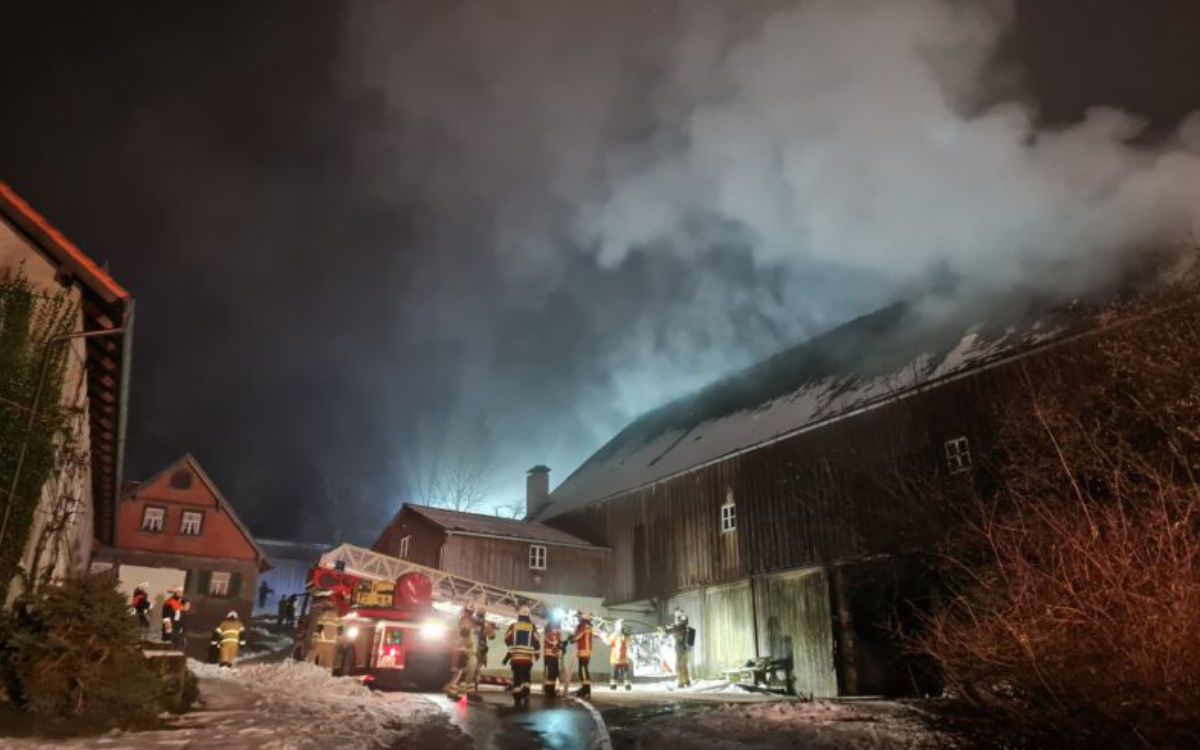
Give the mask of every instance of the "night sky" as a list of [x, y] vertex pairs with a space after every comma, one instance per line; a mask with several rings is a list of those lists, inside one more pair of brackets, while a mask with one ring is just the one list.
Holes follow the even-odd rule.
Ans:
[[[635, 177], [668, 163], [661, 154], [697, 153], [702, 135], [683, 124], [722, 122], [717, 104], [766, 65], [803, 76], [815, 66], [731, 53], [769, 28], [796, 3], [505, 0], [500, 2], [275, 3], [6, 3], [0, 14], [0, 176], [112, 273], [138, 300], [126, 477], [143, 478], [186, 451], [195, 454], [256, 533], [273, 538], [369, 542], [410, 491], [413, 476], [444, 456], [470, 452], [492, 467], [488, 505], [520, 502], [525, 468], [547, 462], [557, 482], [635, 414], [887, 301], [953, 253], [902, 262], [790, 249], [735, 209], [726, 195], [669, 214], [671, 232], [628, 229], [603, 208], [639, 203]], [[1069, 131], [1097, 105], [1119, 108], [1146, 119], [1121, 137], [1147, 149], [1162, 148], [1200, 102], [1196, 60], [1200, 4], [1186, 0], [1021, 0], [979, 74], [963, 89], [955, 60], [941, 68], [957, 87], [956, 112], [967, 120], [1003, 102], [1019, 102], [1041, 133]], [[864, 105], [862, 121], [886, 134], [890, 118], [885, 103]], [[803, 83], [818, 99], [839, 78]], [[963, 259], [960, 273], [984, 268], [977, 259]]]

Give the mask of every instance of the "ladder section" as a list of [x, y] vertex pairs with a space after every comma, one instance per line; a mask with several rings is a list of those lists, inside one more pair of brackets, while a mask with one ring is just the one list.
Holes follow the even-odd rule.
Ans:
[[504, 589], [353, 545], [344, 544], [320, 556], [319, 566], [330, 569], [340, 569], [353, 576], [375, 580], [393, 582], [405, 573], [416, 572], [423, 574], [431, 580], [434, 600], [449, 602], [459, 606], [482, 605], [488, 612], [515, 619], [521, 606], [528, 606], [532, 616], [544, 621], [549, 617], [550, 609], [542, 600], [526, 596], [515, 591]]

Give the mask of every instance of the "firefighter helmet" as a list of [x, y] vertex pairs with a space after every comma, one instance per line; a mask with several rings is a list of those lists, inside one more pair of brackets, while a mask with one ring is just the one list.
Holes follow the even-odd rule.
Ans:
[[226, 615], [227, 619], [238, 619], [238, 614], [236, 610], [232, 610]]

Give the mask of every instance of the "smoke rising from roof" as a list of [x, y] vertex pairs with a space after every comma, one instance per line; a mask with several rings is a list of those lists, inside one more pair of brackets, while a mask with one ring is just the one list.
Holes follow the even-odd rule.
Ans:
[[[1200, 185], [1200, 128], [1193, 121], [1165, 144], [1137, 144], [1138, 119], [1111, 109], [1096, 109], [1072, 126], [1039, 130], [1032, 106], [1011, 96], [1020, 89], [1001, 52], [1013, 12], [1006, 3], [929, 0], [803, 0], [799, 2], [554, 5], [541, 2], [456, 3], [436, 13], [393, 4], [357, 6], [346, 27], [341, 81], [355, 95], [371, 92], [389, 125], [358, 144], [360, 166], [378, 194], [418, 203], [429, 215], [420, 240], [429, 252], [412, 289], [422, 302], [417, 336], [442, 353], [453, 342], [454, 397], [418, 406], [423, 431], [442, 421], [451, 435], [480, 423], [497, 444], [498, 502], [511, 502], [527, 465], [549, 462], [559, 479], [636, 414], [878, 305], [938, 272], [998, 291], [1019, 285], [1073, 295], [1109, 278], [1123, 251], [1188, 231]], [[397, 44], [396, 28], [419, 29]]]

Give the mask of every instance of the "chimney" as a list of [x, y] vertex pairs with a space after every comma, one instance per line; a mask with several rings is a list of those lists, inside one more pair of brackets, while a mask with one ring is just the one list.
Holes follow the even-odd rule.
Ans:
[[538, 465], [531, 468], [527, 473], [526, 496], [526, 520], [530, 520], [549, 504], [549, 480], [550, 468], [543, 465]]

